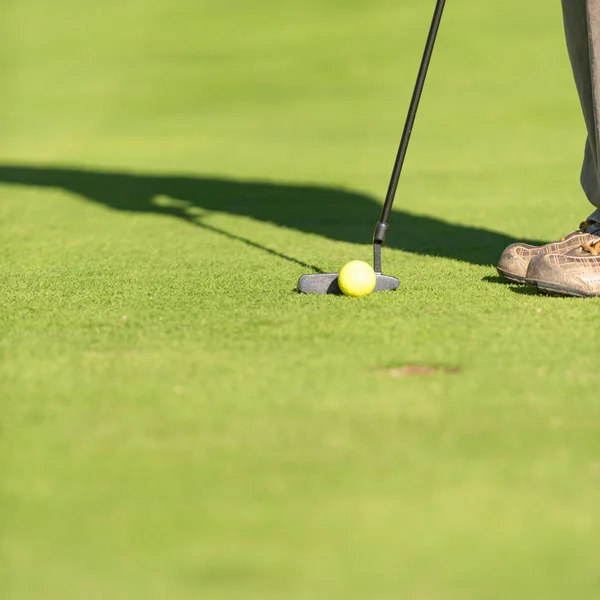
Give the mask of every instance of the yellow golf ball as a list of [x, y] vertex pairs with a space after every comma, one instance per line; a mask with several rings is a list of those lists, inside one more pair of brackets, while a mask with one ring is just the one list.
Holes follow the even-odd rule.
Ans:
[[376, 276], [372, 267], [368, 264], [362, 261], [352, 261], [343, 266], [340, 272], [338, 282], [340, 289], [345, 295], [350, 296], [357, 297], [369, 295], [374, 289], [376, 284]]

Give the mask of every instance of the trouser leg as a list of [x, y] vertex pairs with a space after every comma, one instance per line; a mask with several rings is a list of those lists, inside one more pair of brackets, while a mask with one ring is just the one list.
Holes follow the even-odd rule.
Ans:
[[586, 144], [581, 179], [582, 186], [589, 200], [597, 209], [591, 217], [600, 222], [600, 158], [599, 154], [600, 142], [600, 0], [562, 0], [564, 21], [568, 50], [587, 129], [588, 138]]

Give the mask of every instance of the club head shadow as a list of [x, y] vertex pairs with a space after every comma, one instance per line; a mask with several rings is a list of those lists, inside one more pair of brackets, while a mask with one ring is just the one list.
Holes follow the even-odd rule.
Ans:
[[[298, 291], [305, 294], [334, 294], [338, 295], [342, 294], [338, 284], [338, 273], [326, 273], [324, 274], [313, 274], [303, 275], [298, 282]], [[399, 287], [400, 282], [397, 278], [379, 273], [376, 273], [376, 283], [374, 291], [391, 291], [395, 290]]]

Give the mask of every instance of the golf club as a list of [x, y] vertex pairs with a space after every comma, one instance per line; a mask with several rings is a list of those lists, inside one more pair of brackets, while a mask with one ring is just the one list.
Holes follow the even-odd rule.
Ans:
[[[376, 275], [376, 285], [374, 291], [389, 291], [397, 289], [401, 283], [397, 278], [382, 274], [381, 251], [387, 237], [389, 219], [405, 159], [432, 55], [446, 0], [437, 0], [432, 22], [425, 48], [403, 133], [393, 170], [381, 216], [376, 226], [373, 239], [374, 267]], [[338, 273], [326, 273], [324, 274], [308, 274], [301, 277], [298, 283], [298, 291], [307, 294], [339, 294]]]

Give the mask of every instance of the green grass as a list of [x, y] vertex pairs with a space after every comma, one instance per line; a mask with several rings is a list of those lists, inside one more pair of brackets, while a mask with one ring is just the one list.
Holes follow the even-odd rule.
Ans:
[[[401, 291], [359, 299], [300, 296], [292, 290], [307, 264], [334, 271], [349, 259], [370, 259], [369, 239], [391, 168], [431, 13], [421, 0], [309, 0], [302, 2], [196, 0], [84, 3], [65, 0], [8, 0], [0, 8], [0, 332], [2, 597], [8, 599], [249, 599], [558, 600], [598, 598], [600, 459], [597, 341], [598, 302], [542, 297], [496, 281], [493, 265], [505, 245], [518, 238], [548, 240], [568, 232], [591, 211], [577, 184], [584, 132], [562, 37], [559, 6], [541, 0], [449, 3], [402, 184], [384, 259], [385, 271], [402, 277]], [[420, 377], [390, 377], [385, 370], [408, 364], [439, 365], [461, 372]]]

